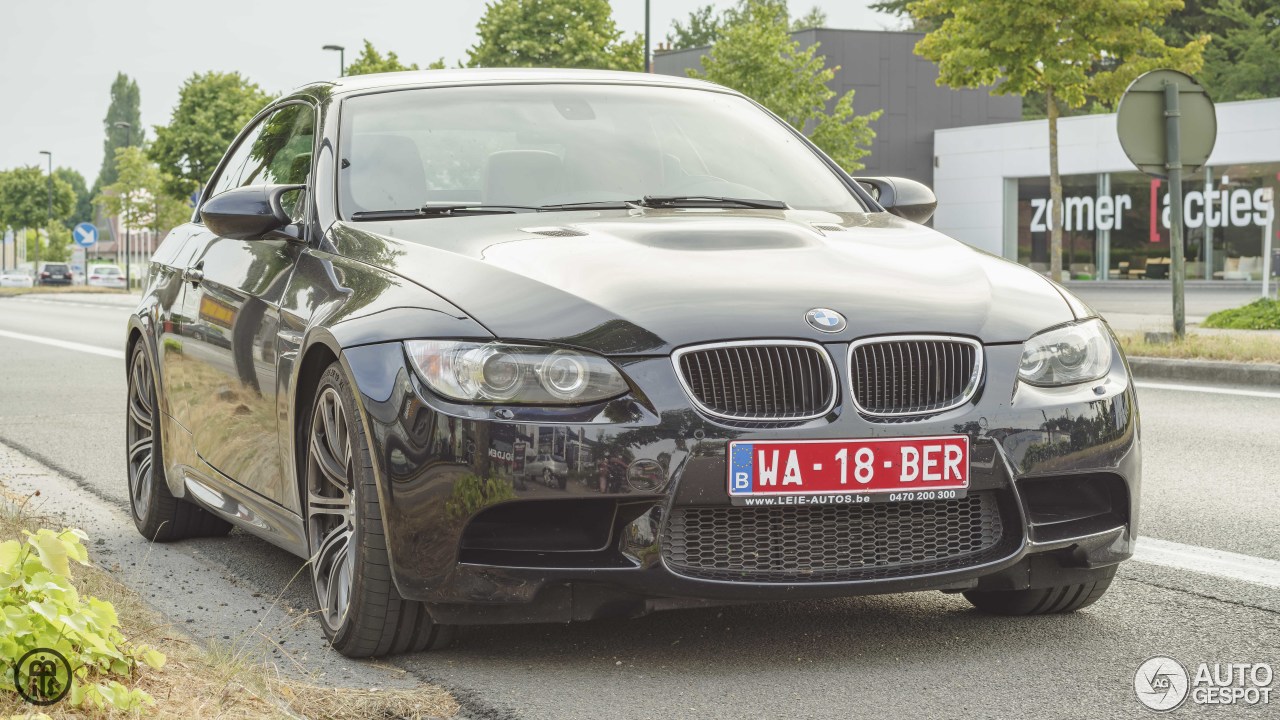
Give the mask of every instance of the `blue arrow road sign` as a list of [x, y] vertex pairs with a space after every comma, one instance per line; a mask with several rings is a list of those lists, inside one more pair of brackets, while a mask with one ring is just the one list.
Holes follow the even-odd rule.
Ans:
[[98, 237], [98, 229], [91, 223], [84, 222], [75, 226], [73, 233], [73, 239], [76, 245], [83, 247], [90, 247], [97, 243]]

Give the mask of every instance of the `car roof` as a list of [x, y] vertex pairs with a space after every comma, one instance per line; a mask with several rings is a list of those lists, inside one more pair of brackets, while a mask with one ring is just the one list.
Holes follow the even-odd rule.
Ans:
[[399, 88], [428, 87], [486, 84], [496, 85], [554, 83], [621, 84], [644, 86], [680, 87], [739, 94], [731, 89], [705, 81], [676, 76], [634, 72], [572, 69], [522, 68], [473, 68], [469, 69], [449, 69], [368, 74], [342, 77], [336, 80], [309, 84], [296, 89], [294, 94], [318, 86], [327, 86], [331, 94], [348, 94]]

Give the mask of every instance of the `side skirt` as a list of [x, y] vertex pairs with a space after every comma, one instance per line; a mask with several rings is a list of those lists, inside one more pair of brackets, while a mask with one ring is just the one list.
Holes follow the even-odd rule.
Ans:
[[235, 525], [301, 558], [308, 558], [308, 546], [303, 519], [279, 505], [248, 490], [206, 465], [207, 472], [199, 472], [188, 466], [181, 466], [176, 470], [181, 473], [186, 499], [195, 502]]

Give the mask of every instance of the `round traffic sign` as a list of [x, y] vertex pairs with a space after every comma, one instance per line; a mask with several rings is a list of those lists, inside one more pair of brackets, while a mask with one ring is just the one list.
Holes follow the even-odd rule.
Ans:
[[1179, 144], [1183, 177], [1196, 173], [1207, 162], [1216, 141], [1217, 125], [1214, 105], [1203, 86], [1190, 76], [1176, 70], [1160, 69], [1148, 72], [1134, 80], [1121, 98], [1117, 112], [1117, 130], [1122, 147], [1130, 160], [1141, 172], [1160, 177], [1167, 177], [1166, 158], [1166, 85], [1176, 84], [1179, 118]]
[[92, 224], [87, 222], [83, 222], [76, 225], [73, 231], [73, 240], [75, 244], [81, 247], [90, 247], [97, 243], [98, 237], [98, 229]]

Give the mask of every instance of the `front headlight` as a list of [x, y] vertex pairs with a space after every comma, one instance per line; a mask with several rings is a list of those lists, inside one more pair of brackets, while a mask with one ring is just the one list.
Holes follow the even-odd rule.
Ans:
[[1030, 384], [1041, 386], [1065, 386], [1093, 381], [1103, 377], [1111, 370], [1112, 352], [1110, 335], [1102, 321], [1095, 318], [1056, 327], [1034, 336], [1025, 342], [1019, 369], [1019, 379]]
[[461, 402], [536, 405], [570, 405], [601, 401], [623, 394], [629, 387], [620, 372], [605, 358], [571, 350], [495, 342], [487, 343], [435, 340], [414, 340], [405, 342], [406, 352], [416, 372], [431, 389], [448, 399]]

